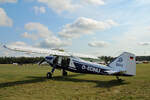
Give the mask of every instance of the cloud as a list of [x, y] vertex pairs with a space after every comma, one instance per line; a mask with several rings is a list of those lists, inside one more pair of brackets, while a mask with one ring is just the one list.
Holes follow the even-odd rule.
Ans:
[[[111, 34], [111, 38], [108, 38], [111, 44], [106, 45], [105, 48], [101, 48], [101, 50], [98, 48], [90, 48], [94, 50], [87, 51], [90, 52], [95, 55], [99, 55], [97, 54], [103, 55], [112, 56], [116, 57], [117, 56], [123, 52], [129, 52], [133, 53], [137, 56], [144, 56], [144, 55], [146, 56], [150, 54], [150, 44], [149, 40], [150, 34], [149, 35], [150, 29], [149, 31], [147, 24], [145, 27], [144, 25], [142, 26], [138, 25], [140, 26], [133, 26], [126, 30], [121, 33], [121, 31], [119, 34], [115, 35], [116, 34], [112, 35]], [[95, 39], [94, 41], [96, 41]]]
[[19, 0], [0, 0], [0, 3], [15, 3]]
[[117, 24], [117, 23], [111, 20], [103, 21], [105, 22], [101, 21], [97, 21], [89, 18], [81, 17], [77, 19], [77, 20], [70, 24], [66, 24], [63, 28], [59, 33], [59, 35], [65, 38], [74, 38], [82, 36], [80, 35], [88, 34], [92, 34], [96, 32], [97, 31], [99, 31], [107, 29], [113, 27], [111, 26], [116, 26]]
[[150, 44], [150, 42], [139, 42], [138, 44], [142, 46], [149, 46]]
[[34, 0], [22, 0], [26, 2], [32, 2], [36, 0]]
[[71, 43], [67, 41], [63, 41], [56, 37], [53, 37], [53, 40], [52, 38], [48, 38], [44, 39], [45, 40], [41, 42], [36, 44], [37, 47], [46, 48], [54, 48], [52, 47], [57, 48], [66, 46], [71, 45]]
[[37, 40], [36, 42], [38, 43], [34, 44], [39, 47], [46, 48], [56, 47], [60, 47], [70, 45], [70, 42], [66, 41], [67, 40], [62, 40], [54, 35], [53, 32], [52, 32], [48, 29], [49, 28], [43, 25], [44, 24], [36, 23], [29, 23], [25, 25], [25, 29], [29, 31], [31, 31], [31, 33], [26, 32], [23, 34], [22, 35], [23, 37], [28, 38], [33, 40]]
[[[150, 42], [140, 42], [143, 41], [149, 41], [150, 34], [148, 33], [150, 32], [148, 28], [146, 28], [148, 27], [143, 25], [143, 26], [138, 25], [140, 26], [134, 26], [130, 27], [127, 31], [126, 29], [126, 32], [120, 33], [120, 35], [115, 36], [117, 35], [115, 35], [111, 37], [112, 41], [111, 39], [113, 45], [110, 45], [106, 51], [104, 51], [103, 50], [103, 54], [107, 51], [108, 52], [104, 54], [108, 54], [111, 55], [112, 52], [117, 52], [119, 53], [124, 52], [130, 52], [136, 54], [138, 56], [145, 55], [149, 55], [150, 53], [149, 48]], [[143, 52], [147, 52], [146, 54]], [[120, 52], [117, 51], [122, 51]], [[142, 46], [144, 47], [141, 47]], [[111, 53], [108, 53], [109, 52]]]
[[87, 4], [98, 5], [104, 5], [106, 3], [102, 0], [82, 0], [80, 1]]
[[142, 5], [149, 4], [150, 2], [149, 0], [136, 0], [134, 1], [138, 4], [136, 5]]
[[96, 47], [100, 48], [104, 47], [108, 45], [108, 43], [103, 41], [93, 41], [87, 44], [91, 47]]
[[86, 5], [90, 6], [95, 5], [99, 5], [97, 6], [102, 5], [103, 5], [106, 3], [102, 0], [75, 0], [77, 1], [71, 0], [61, 0], [61, 3], [60, 0], [37, 0], [38, 2], [48, 5], [48, 7], [52, 9], [54, 11], [58, 13], [61, 13], [67, 11], [68, 12], [72, 12], [78, 9], [84, 8], [88, 6]]
[[[31, 23], [33, 22], [29, 23], [25, 25], [25, 29], [32, 32], [31, 34], [30, 32], [31, 35], [36, 36], [37, 35], [37, 38], [46, 38], [54, 35], [53, 34], [48, 28], [49, 27], [47, 27], [42, 24], [38, 23]], [[34, 34], [35, 32], [36, 34]], [[32, 38], [31, 37], [31, 39], [32, 39]]]
[[27, 32], [24, 32], [22, 35], [22, 37], [27, 38], [34, 40], [37, 40], [39, 38], [35, 35], [37, 34], [31, 34]]
[[71, 0], [60, 0], [62, 1], [58, 0], [37, 0], [38, 2], [43, 3], [47, 5], [48, 5], [49, 8], [51, 8], [58, 13], [60, 13], [64, 11], [68, 11], [71, 12], [77, 8], [79, 7], [79, 5], [73, 4]]
[[26, 46], [28, 45], [24, 42], [20, 41], [16, 41], [16, 42], [11, 43], [8, 45], [19, 46]]
[[10, 19], [7, 15], [7, 14], [3, 8], [0, 8], [0, 26], [9, 26], [9, 27], [13, 25], [13, 23], [12, 19]]
[[40, 6], [42, 7], [34, 6], [33, 8], [36, 14], [42, 13], [41, 14], [47, 13], [46, 12], [46, 11], [45, 7]]

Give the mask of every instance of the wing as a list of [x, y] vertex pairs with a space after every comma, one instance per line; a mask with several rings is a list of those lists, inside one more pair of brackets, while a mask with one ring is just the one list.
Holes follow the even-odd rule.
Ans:
[[4, 45], [3, 47], [13, 51], [25, 52], [26, 53], [31, 53], [44, 54], [52, 55], [65, 56], [71, 56], [65, 52], [56, 51], [56, 50], [47, 49], [43, 49], [31, 47], [27, 47], [17, 46], [13, 46], [9, 45], [11, 46], [7, 45], [9, 46]]
[[98, 59], [98, 57], [90, 55], [78, 53], [70, 53], [71, 57], [72, 56], [83, 58], [87, 58]]
[[4, 45], [3, 46], [4, 48], [14, 51], [16, 51], [28, 53], [32, 53], [43, 54], [51, 55], [66, 56], [74, 56], [84, 58], [88, 58], [97, 59], [99, 58], [94, 56], [82, 54], [77, 53], [73, 53], [69, 52], [69, 53], [61, 51], [49, 49], [44, 49], [32, 47], [24, 47], [20, 46], [6, 45], [8, 46]]

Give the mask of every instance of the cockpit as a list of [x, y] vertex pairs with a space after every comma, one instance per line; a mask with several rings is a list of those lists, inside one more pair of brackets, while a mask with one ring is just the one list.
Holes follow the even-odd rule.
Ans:
[[65, 67], [63, 68], [69, 67], [70, 61], [70, 57], [56, 56], [53, 61], [53, 64], [58, 66], [61, 67]]

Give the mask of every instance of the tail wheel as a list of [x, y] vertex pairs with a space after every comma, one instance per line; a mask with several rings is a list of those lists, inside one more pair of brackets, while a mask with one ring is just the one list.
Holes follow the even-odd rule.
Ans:
[[47, 74], [47, 79], [51, 79], [52, 78], [52, 74], [53, 73], [49, 72]]
[[120, 76], [116, 76], [116, 77], [119, 82], [123, 82], [123, 80], [118, 77]]

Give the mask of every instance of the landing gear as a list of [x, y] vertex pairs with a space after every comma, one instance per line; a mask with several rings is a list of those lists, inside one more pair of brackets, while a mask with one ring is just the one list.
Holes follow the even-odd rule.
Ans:
[[47, 74], [47, 78], [50, 79], [51, 79], [56, 67], [54, 66], [51, 71], [52, 72], [48, 72]]
[[49, 72], [47, 74], [47, 79], [51, 79], [52, 78], [52, 74], [53, 73]]
[[62, 76], [67, 76], [69, 74], [64, 70], [63, 69]]
[[120, 76], [116, 76], [117, 80], [120, 82], [124, 81], [118, 77]]

